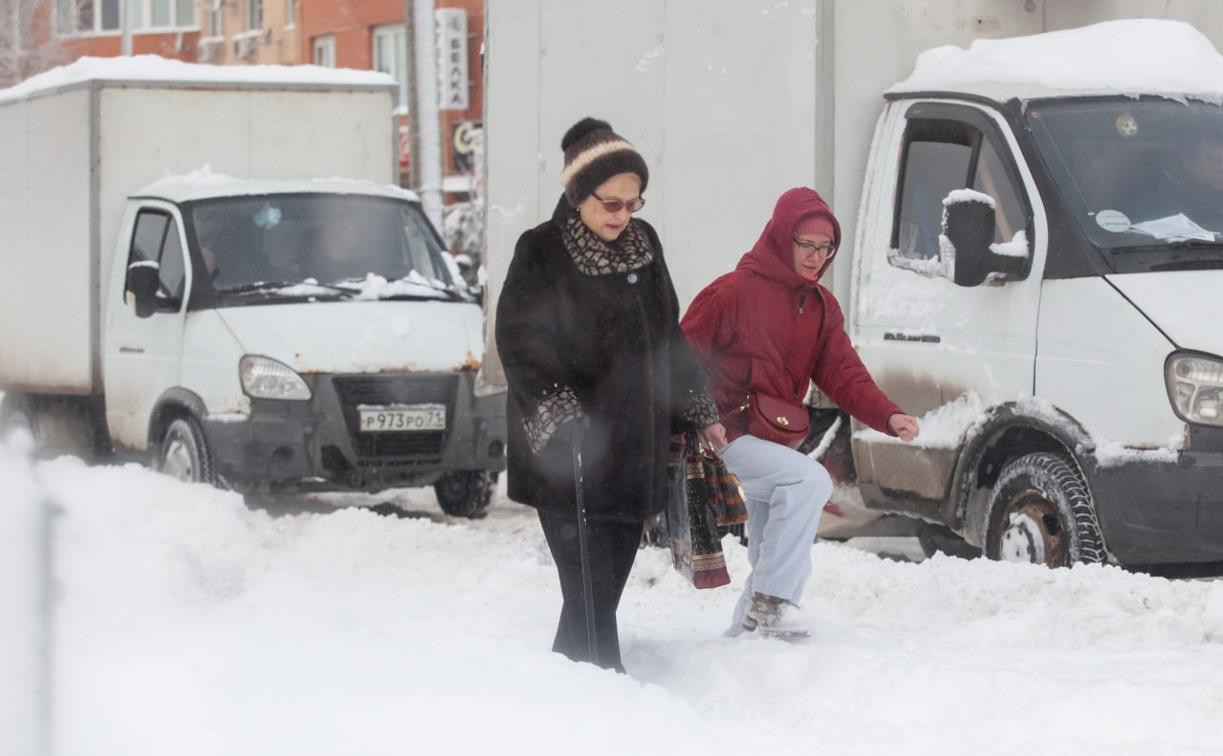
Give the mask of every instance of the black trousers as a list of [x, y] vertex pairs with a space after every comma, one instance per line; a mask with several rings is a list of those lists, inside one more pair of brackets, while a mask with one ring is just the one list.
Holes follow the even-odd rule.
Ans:
[[[587, 528], [590, 559], [598, 660], [599, 666], [624, 672], [621, 661], [616, 618], [616, 610], [639, 547], [643, 527], [641, 523], [590, 519]], [[585, 603], [576, 513], [553, 513], [539, 510], [540, 522], [559, 574], [563, 603], [553, 650], [575, 661], [591, 661], [588, 646]]]

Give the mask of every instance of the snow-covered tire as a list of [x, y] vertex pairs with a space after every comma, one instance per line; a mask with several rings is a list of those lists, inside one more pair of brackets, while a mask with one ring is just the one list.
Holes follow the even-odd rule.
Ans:
[[178, 417], [169, 423], [160, 443], [157, 460], [157, 470], [183, 481], [215, 484], [216, 478], [210, 453], [203, 433], [197, 421], [190, 417]]
[[466, 470], [447, 473], [435, 483], [434, 488], [441, 509], [447, 515], [472, 519], [479, 519], [486, 516], [491, 503], [498, 476], [496, 472], [480, 470]]
[[985, 554], [992, 559], [1035, 563], [1053, 567], [1067, 566], [1074, 563], [1097, 563], [1105, 561], [1106, 554], [1090, 491], [1082, 474], [1072, 462], [1057, 454], [1040, 451], [1012, 460], [1004, 468], [991, 493], [986, 514], [987, 531]]

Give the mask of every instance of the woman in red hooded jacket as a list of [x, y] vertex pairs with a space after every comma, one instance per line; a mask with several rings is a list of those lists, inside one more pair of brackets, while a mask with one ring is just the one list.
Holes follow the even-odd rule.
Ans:
[[762, 234], [734, 271], [715, 280], [694, 299], [680, 326], [709, 371], [729, 444], [718, 451], [731, 471], [739, 477], [747, 496], [749, 559], [752, 569], [736, 607], [731, 634], [749, 631], [780, 635], [806, 635], [793, 614], [811, 571], [810, 552], [820, 515], [832, 491], [832, 481], [820, 462], [783, 445], [748, 433], [748, 412], [743, 410], [746, 396], [764, 396], [800, 407], [811, 380], [846, 412], [872, 428], [910, 442], [919, 433], [916, 419], [906, 414], [878, 388], [844, 333], [844, 317], [832, 293], [817, 282], [835, 256], [841, 237], [839, 224], [826, 203], [810, 188], [794, 188], [782, 194]]

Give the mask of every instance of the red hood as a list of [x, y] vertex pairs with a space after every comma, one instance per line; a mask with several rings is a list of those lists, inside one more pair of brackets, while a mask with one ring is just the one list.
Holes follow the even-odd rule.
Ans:
[[835, 257], [841, 241], [841, 228], [830, 208], [817, 192], [809, 188], [801, 187], [788, 190], [779, 197], [770, 220], [752, 249], [741, 258], [737, 269], [749, 270], [779, 283], [789, 288], [810, 287], [816, 284], [803, 278], [793, 268], [792, 237], [801, 219], [814, 215], [824, 216], [830, 221], [834, 230], [833, 241], [834, 249], [819, 272], [821, 277]]

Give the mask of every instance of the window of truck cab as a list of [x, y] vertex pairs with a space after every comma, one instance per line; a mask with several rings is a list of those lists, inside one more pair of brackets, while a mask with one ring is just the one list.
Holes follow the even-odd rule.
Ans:
[[1032, 239], [1031, 210], [1008, 147], [997, 127], [984, 112], [971, 107], [941, 103], [917, 103], [907, 110], [890, 243], [889, 264], [928, 275], [933, 265], [941, 264], [940, 237], [942, 232], [943, 200], [953, 190], [971, 189], [990, 196], [995, 201], [995, 244], [1026, 242], [1030, 252]]
[[[185, 266], [182, 245], [177, 223], [170, 214], [162, 210], [141, 209], [136, 217], [126, 268], [130, 271], [132, 265], [140, 263], [154, 263], [158, 266], [160, 285], [156, 297], [168, 305], [181, 302], [185, 287]], [[130, 272], [125, 280], [125, 292], [130, 290]]]

